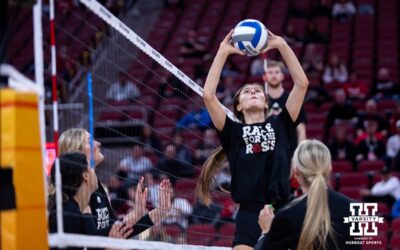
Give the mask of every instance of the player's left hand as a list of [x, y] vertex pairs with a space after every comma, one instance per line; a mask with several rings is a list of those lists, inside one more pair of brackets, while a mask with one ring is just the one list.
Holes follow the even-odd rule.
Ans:
[[282, 46], [286, 44], [286, 41], [281, 37], [277, 35], [276, 35], [269, 30], [268, 31], [268, 46], [261, 52], [264, 53], [270, 50], [274, 49], [278, 49], [282, 47]]
[[271, 206], [267, 204], [264, 207], [260, 212], [258, 222], [262, 230], [262, 233], [265, 234], [269, 232], [274, 216], [274, 213], [273, 208], [269, 207]]

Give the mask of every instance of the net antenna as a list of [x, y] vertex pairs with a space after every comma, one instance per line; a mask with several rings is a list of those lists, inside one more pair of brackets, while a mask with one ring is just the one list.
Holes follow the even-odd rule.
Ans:
[[[82, 3], [89, 9], [97, 15], [104, 21], [112, 27], [118, 31], [142, 51], [154, 60], [164, 68], [175, 76], [196, 93], [200, 96], [203, 96], [203, 88], [201, 87], [184, 73], [175, 66], [167, 59], [154, 49], [132, 30], [121, 21], [115, 16], [107, 9], [95, 0], [78, 0]], [[240, 122], [228, 108], [221, 104], [223, 109], [227, 113], [228, 117], [235, 121]]]

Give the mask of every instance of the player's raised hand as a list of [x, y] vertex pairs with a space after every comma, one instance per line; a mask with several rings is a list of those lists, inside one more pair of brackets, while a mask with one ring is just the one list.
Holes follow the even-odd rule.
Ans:
[[232, 38], [233, 30], [231, 30], [226, 36], [222, 42], [220, 43], [219, 52], [227, 55], [234, 54], [245, 55], [245, 53], [234, 47], [232, 43]]

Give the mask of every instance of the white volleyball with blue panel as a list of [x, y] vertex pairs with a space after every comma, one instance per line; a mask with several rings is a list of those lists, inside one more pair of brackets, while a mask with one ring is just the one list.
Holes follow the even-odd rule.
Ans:
[[249, 56], [256, 56], [260, 54], [267, 46], [268, 37], [268, 33], [266, 27], [262, 23], [257, 20], [251, 19], [247, 19], [240, 22], [235, 26], [234, 31], [232, 37], [232, 42], [235, 47], [244, 52]]

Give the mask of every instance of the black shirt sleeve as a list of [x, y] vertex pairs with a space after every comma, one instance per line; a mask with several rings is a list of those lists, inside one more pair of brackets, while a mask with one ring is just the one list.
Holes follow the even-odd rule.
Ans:
[[221, 143], [221, 144], [225, 150], [227, 150], [231, 144], [232, 133], [233, 131], [234, 121], [232, 121], [225, 113], [226, 117], [226, 118], [224, 126], [221, 132], [217, 130], [217, 132], [218, 136]]
[[282, 111], [278, 116], [282, 123], [284, 128], [287, 133], [291, 133], [291, 132], [295, 131], [297, 124], [298, 118], [296, 122], [294, 122], [285, 106], [284, 108], [283, 106]]

